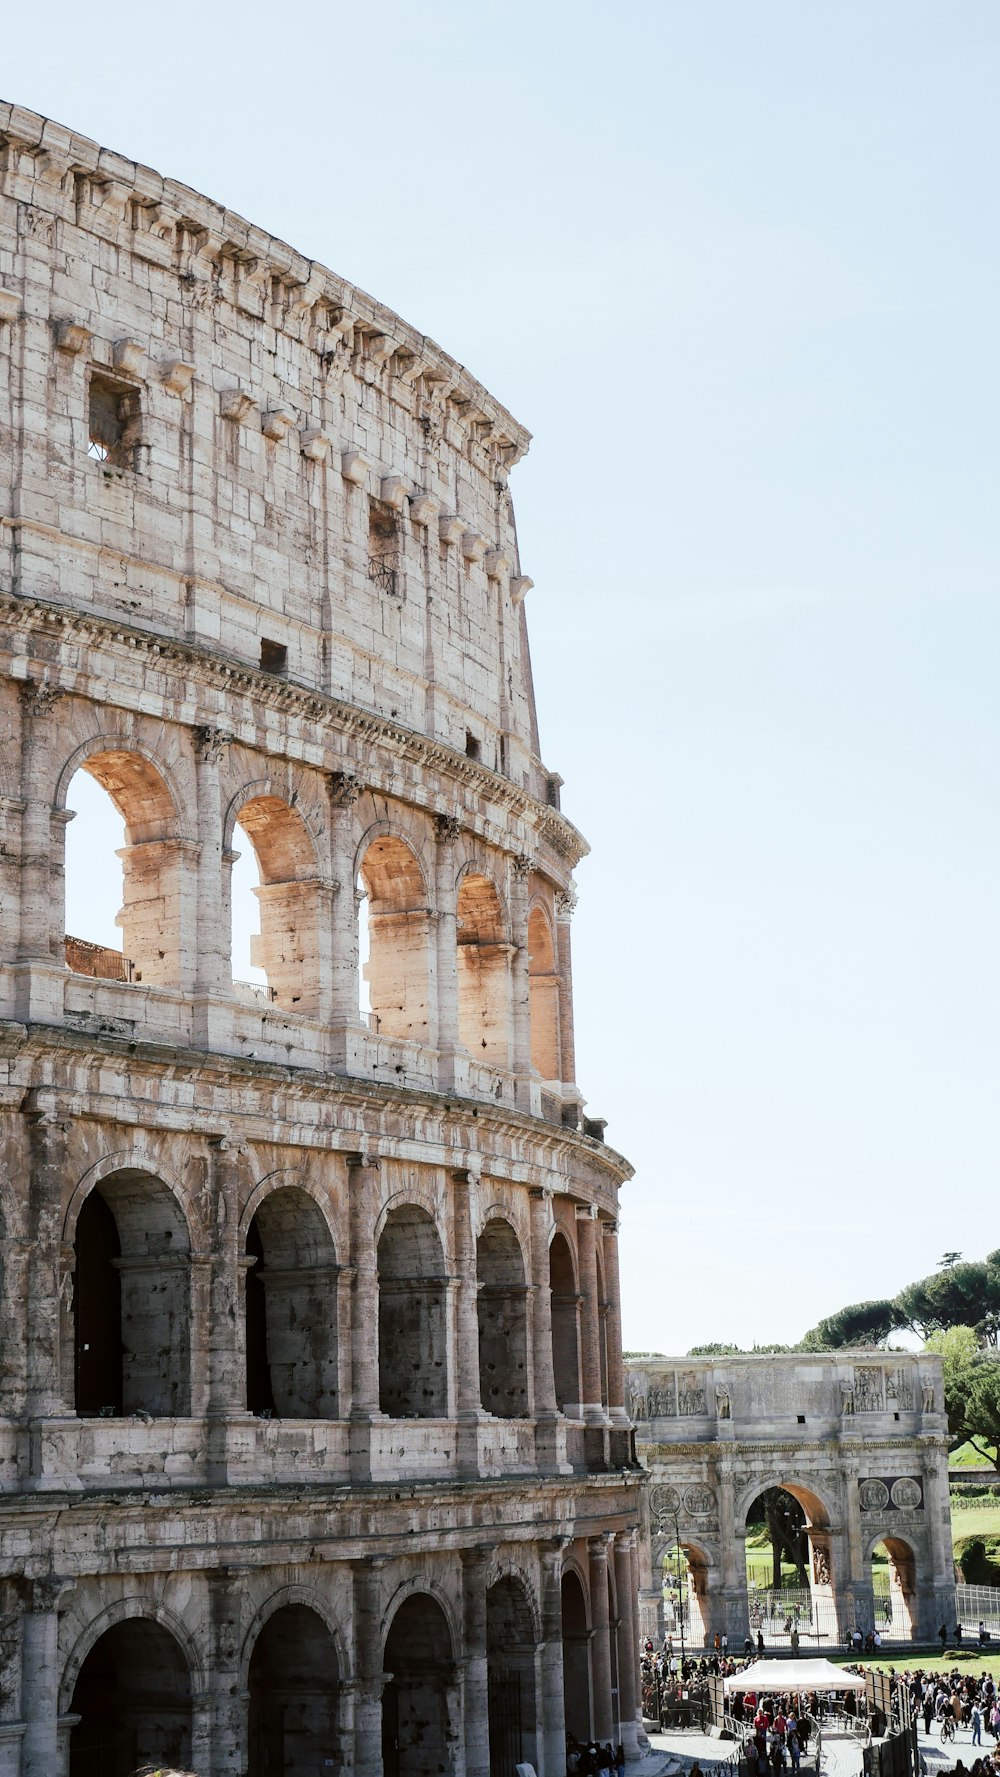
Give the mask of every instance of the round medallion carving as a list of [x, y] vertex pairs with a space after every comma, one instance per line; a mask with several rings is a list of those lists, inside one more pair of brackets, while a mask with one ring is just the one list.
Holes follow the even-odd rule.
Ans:
[[890, 1496], [889, 1491], [884, 1482], [878, 1479], [869, 1479], [860, 1483], [859, 1490], [859, 1500], [861, 1509], [866, 1511], [883, 1510], [888, 1506]]
[[920, 1506], [921, 1500], [921, 1491], [919, 1483], [911, 1477], [901, 1477], [892, 1484], [891, 1491], [892, 1504], [899, 1509], [912, 1509]]
[[696, 1516], [706, 1516], [712, 1514], [716, 1508], [715, 1496], [711, 1488], [704, 1486], [693, 1486], [686, 1489], [684, 1496], [684, 1503], [687, 1511]]
[[658, 1484], [651, 1487], [649, 1496], [651, 1512], [654, 1518], [670, 1516], [679, 1510], [680, 1504], [680, 1497], [677, 1491], [673, 1486], [666, 1484]]

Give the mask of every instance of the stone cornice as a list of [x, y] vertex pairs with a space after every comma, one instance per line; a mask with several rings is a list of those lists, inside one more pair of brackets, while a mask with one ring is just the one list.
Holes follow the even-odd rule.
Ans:
[[[34, 596], [0, 591], [0, 632], [7, 622], [21, 634], [54, 635], [66, 634], [150, 656], [162, 669], [180, 669], [186, 686], [195, 667], [204, 686], [223, 692], [246, 692], [252, 696], [255, 710], [266, 706], [307, 722], [325, 724], [332, 736], [338, 733], [358, 742], [382, 744], [409, 763], [440, 770], [469, 789], [470, 797], [483, 796], [499, 808], [525, 820], [570, 870], [590, 851], [586, 839], [560, 811], [535, 799], [511, 781], [445, 744], [391, 719], [327, 695], [318, 689], [256, 669], [221, 652]], [[396, 784], [372, 785], [375, 789], [407, 801]], [[329, 762], [332, 770], [343, 763], [340, 759]], [[258, 745], [256, 735], [245, 744]], [[233, 733], [239, 741], [238, 724]]]
[[[29, 1024], [0, 1019], [0, 1054], [9, 1058], [11, 1080], [22, 1061], [39, 1056], [95, 1057], [123, 1061], [133, 1079], [146, 1070], [155, 1082], [174, 1074], [188, 1080], [194, 1075], [239, 1081], [243, 1127], [252, 1116], [246, 1094], [255, 1081], [263, 1091], [277, 1092], [290, 1101], [312, 1101], [327, 1108], [350, 1109], [360, 1115], [377, 1106], [382, 1119], [394, 1111], [410, 1118], [418, 1109], [441, 1119], [442, 1125], [464, 1123], [495, 1142], [514, 1133], [532, 1145], [532, 1161], [513, 1163], [557, 1170], [571, 1160], [601, 1177], [612, 1192], [634, 1176], [634, 1167], [614, 1149], [576, 1130], [484, 1101], [462, 1098], [430, 1089], [377, 1082], [335, 1071], [277, 1064], [210, 1051], [75, 1030], [70, 1026]], [[205, 1106], [202, 1113], [185, 1110], [185, 1126], [194, 1132], [204, 1121], [206, 1133], [218, 1123], [219, 1109]], [[110, 1096], [108, 1113], [101, 1112], [99, 1092], [87, 1091], [87, 1115], [111, 1114], [119, 1098]], [[357, 1146], [356, 1130], [341, 1130], [343, 1149], [326, 1140], [327, 1151], [347, 1153]], [[5, 1093], [0, 1091], [0, 1110], [18, 1108], [23, 1094], [19, 1085], [11, 1102], [4, 1106]], [[57, 1096], [72, 1100], [73, 1090], [52, 1086]]]
[[[115, 241], [125, 249], [190, 278], [193, 261], [205, 280], [224, 265], [236, 266], [266, 301], [271, 326], [301, 336], [302, 321], [321, 308], [331, 311], [330, 333], [317, 340], [317, 354], [323, 356], [323, 340], [359, 336], [373, 365], [390, 364], [401, 387], [409, 390], [418, 378], [448, 401], [453, 417], [473, 439], [487, 437], [505, 468], [525, 455], [531, 436], [462, 365], [380, 302], [243, 217], [195, 191], [25, 108], [0, 102], [0, 182], [7, 195]], [[99, 200], [77, 210], [73, 201], [73, 181], [87, 176]], [[135, 227], [137, 216], [147, 215], [154, 226], [146, 233]]]

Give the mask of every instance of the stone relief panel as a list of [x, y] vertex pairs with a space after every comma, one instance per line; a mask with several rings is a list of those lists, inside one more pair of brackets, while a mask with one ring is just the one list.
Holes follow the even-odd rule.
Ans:
[[681, 1375], [678, 1381], [678, 1413], [683, 1416], [698, 1416], [707, 1414], [706, 1393], [696, 1373], [688, 1372]]
[[860, 1480], [858, 1485], [859, 1503], [862, 1512], [904, 1512], [908, 1514], [921, 1509], [923, 1505], [923, 1484], [918, 1478], [906, 1476], [893, 1478], [889, 1477], [871, 1477]]
[[854, 1409], [859, 1413], [884, 1411], [883, 1380], [884, 1371], [879, 1367], [857, 1366], [854, 1371]]
[[885, 1371], [885, 1393], [887, 1410], [913, 1410], [913, 1393], [909, 1373], [903, 1368]]

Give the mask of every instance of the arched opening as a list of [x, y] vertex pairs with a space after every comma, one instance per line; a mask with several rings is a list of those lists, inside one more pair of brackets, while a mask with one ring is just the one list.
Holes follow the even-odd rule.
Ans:
[[[302, 819], [295, 809], [275, 795], [265, 794], [249, 799], [240, 809], [234, 837], [241, 833], [249, 842], [259, 878], [255, 886], [249, 882], [249, 860], [244, 864], [242, 877], [236, 866], [242, 855], [235, 849], [229, 856], [234, 865], [231, 893], [234, 982], [249, 992], [273, 999], [283, 1010], [314, 1017], [319, 1010], [324, 958], [322, 954], [322, 886], [318, 876], [314, 844]], [[238, 947], [243, 929], [240, 889], [250, 885], [259, 907], [259, 931], [249, 934], [250, 967], [263, 975], [267, 990], [262, 994], [260, 984], [236, 974], [243, 965]]]
[[73, 1296], [75, 1369], [74, 1403], [78, 1414], [85, 1417], [145, 1412], [155, 1417], [178, 1417], [190, 1414], [190, 1246], [187, 1227], [175, 1198], [163, 1182], [140, 1171], [122, 1171], [105, 1180], [88, 1195], [77, 1220]]
[[191, 1761], [191, 1703], [190, 1680], [185, 1658], [175, 1638], [162, 1626], [146, 1619], [134, 1618], [116, 1624], [103, 1634], [84, 1660], [73, 1693], [69, 1714], [80, 1718], [70, 1732], [70, 1777], [128, 1777], [140, 1767], [187, 1769]]
[[505, 1069], [509, 1063], [510, 1011], [510, 946], [506, 941], [502, 908], [495, 887], [485, 876], [469, 873], [462, 877], [457, 900], [457, 971], [459, 1036], [461, 1044], [476, 1058]]
[[565, 1413], [578, 1414], [581, 1398], [578, 1322], [579, 1299], [571, 1250], [565, 1236], [557, 1232], [549, 1245], [553, 1371], [557, 1404]]
[[390, 1212], [378, 1242], [377, 1255], [379, 1294], [379, 1397], [381, 1410], [391, 1417], [443, 1417], [447, 1412], [446, 1317], [446, 1287], [443, 1251], [434, 1221], [422, 1208], [408, 1203]]
[[69, 782], [66, 801], [75, 818], [67, 826], [65, 843], [66, 962], [72, 972], [94, 978], [141, 982], [148, 986], [181, 986], [186, 934], [183, 923], [183, 846], [177, 835], [175, 806], [163, 778], [147, 760], [136, 754], [113, 750], [88, 757]]
[[519, 1243], [512, 1227], [500, 1217], [488, 1222], [477, 1240], [477, 1259], [480, 1396], [484, 1410], [499, 1417], [523, 1417], [528, 1415], [526, 1290], [524, 1266]]
[[532, 1615], [523, 1584], [513, 1577], [504, 1577], [488, 1589], [486, 1601], [486, 1644], [487, 1652], [490, 1777], [509, 1777], [518, 1763], [528, 1762], [538, 1768], [538, 1749], [536, 1740], [535, 1639]]
[[257, 1209], [247, 1232], [246, 1255], [255, 1262], [248, 1266], [246, 1282], [247, 1410], [290, 1418], [337, 1418], [337, 1269], [332, 1239], [317, 1203], [300, 1188], [289, 1186], [270, 1192]]
[[560, 1024], [560, 984], [555, 962], [555, 953], [551, 927], [543, 907], [536, 904], [531, 910], [528, 923], [530, 1026], [532, 1064], [545, 1081], [556, 1082], [561, 1081]]
[[565, 1723], [567, 1737], [572, 1734], [578, 1741], [586, 1742], [592, 1733], [592, 1701], [590, 1661], [590, 1629], [585, 1593], [579, 1577], [572, 1569], [563, 1574], [561, 1592], [562, 1638]]
[[746, 1515], [746, 1549], [749, 1626], [754, 1639], [762, 1637], [765, 1647], [805, 1644], [807, 1636], [835, 1642], [839, 1637], [827, 1509], [816, 1494], [797, 1483], [784, 1483], [764, 1489], [751, 1504]]
[[268, 1619], [255, 1642], [249, 1665], [249, 1722], [248, 1777], [314, 1777], [325, 1769], [341, 1767], [340, 1677], [335, 1643], [326, 1625], [315, 1611], [303, 1604], [288, 1604], [275, 1611]]
[[363, 965], [370, 1001], [369, 1021], [377, 1034], [427, 1043], [430, 1035], [429, 993], [431, 924], [422, 872], [412, 849], [396, 837], [380, 836], [369, 845], [360, 866], [361, 889], [367, 898], [368, 961]]
[[662, 1552], [661, 1570], [665, 1628], [667, 1633], [679, 1640], [684, 1639], [686, 1650], [702, 1649], [709, 1644], [710, 1610], [709, 1560], [706, 1552], [696, 1544], [685, 1540], [679, 1546], [675, 1541]]
[[915, 1554], [910, 1544], [899, 1538], [885, 1537], [873, 1547], [871, 1559], [874, 1618], [872, 1626], [885, 1641], [908, 1641], [915, 1638], [917, 1626], [917, 1598]]
[[382, 1692], [382, 1748], [384, 1777], [428, 1777], [432, 1774], [446, 1774], [455, 1768], [458, 1733], [455, 1665], [450, 1632], [444, 1613], [433, 1597], [419, 1592], [402, 1601], [391, 1622], [385, 1646], [383, 1666], [392, 1676]]

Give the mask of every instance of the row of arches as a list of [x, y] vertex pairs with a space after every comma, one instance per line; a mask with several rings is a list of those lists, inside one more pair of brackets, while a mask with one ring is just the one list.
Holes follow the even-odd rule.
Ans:
[[916, 1539], [885, 1533], [883, 1526], [866, 1529], [853, 1540], [835, 1528], [829, 1507], [812, 1486], [797, 1480], [783, 1480], [734, 1502], [735, 1561], [730, 1569], [726, 1549], [683, 1528], [679, 1542], [662, 1528], [654, 1546], [670, 1633], [683, 1627], [693, 1647], [710, 1646], [716, 1633], [728, 1633], [732, 1645], [761, 1636], [766, 1647], [837, 1645], [857, 1628], [864, 1636], [876, 1629], [883, 1639], [909, 1641], [927, 1631], [920, 1610], [922, 1555]]
[[[247, 786], [219, 814], [222, 835], [201, 832], [194, 843], [163, 773], [144, 755], [117, 748], [88, 752], [66, 787], [67, 807], [77, 813], [65, 836], [67, 959], [73, 971], [186, 991], [200, 922], [215, 916], [204, 907], [205, 875], [197, 853], [208, 842], [219, 848], [218, 919], [234, 992], [267, 997], [283, 1010], [314, 1019], [330, 1014], [330, 984], [346, 963], [355, 978], [353, 1011], [377, 1036], [438, 1044], [452, 1012], [442, 1012], [442, 994], [453, 994], [456, 1043], [479, 1061], [502, 1070], [530, 1060], [515, 1055], [517, 982], [513, 959], [524, 952], [531, 1068], [545, 1081], [561, 1082], [568, 1061], [562, 1027], [565, 959], [560, 959], [551, 896], [538, 879], [516, 922], [505, 880], [507, 866], [464, 858], [445, 889], [410, 837], [387, 830], [382, 819], [351, 843], [349, 870], [356, 903], [335, 935], [330, 897], [351, 891], [330, 888], [315, 825], [290, 789], [281, 795], [271, 783]], [[442, 912], [455, 923], [450, 961], [436, 929]]]
[[[85, 1418], [147, 1412], [154, 1417], [190, 1415], [192, 1395], [192, 1241], [179, 1201], [163, 1181], [137, 1169], [123, 1169], [94, 1184], [79, 1209], [75, 1231], [71, 1296], [74, 1409]], [[284, 1184], [265, 1194], [248, 1224], [238, 1262], [242, 1278], [242, 1346], [245, 1409], [266, 1417], [323, 1419], [343, 1417], [340, 1353], [340, 1267], [332, 1233], [316, 1199], [298, 1185]], [[387, 1212], [376, 1241], [377, 1302], [378, 1406], [388, 1417], [446, 1417], [449, 1411], [450, 1279], [440, 1232], [432, 1215], [419, 1203], [402, 1202]], [[480, 1407], [498, 1418], [527, 1418], [533, 1410], [529, 1265], [512, 1222], [494, 1213], [476, 1236], [474, 1252]], [[557, 1228], [547, 1250], [555, 1405], [572, 1417], [580, 1414], [586, 1394], [581, 1369], [580, 1317], [583, 1300], [571, 1241]], [[608, 1315], [600, 1315], [600, 1404], [608, 1405]], [[604, 1302], [603, 1256], [598, 1256], [598, 1293]]]
[[197, 1747], [204, 1749], [205, 1722], [198, 1717], [214, 1696], [236, 1698], [235, 1711], [225, 1712], [225, 1769], [240, 1769], [250, 1777], [314, 1777], [319, 1770], [382, 1767], [383, 1777], [422, 1777], [463, 1771], [474, 1745], [476, 1767], [504, 1777], [525, 1761], [545, 1776], [562, 1777], [565, 1735], [623, 1738], [634, 1747], [636, 1636], [634, 1595], [620, 1596], [611, 1568], [601, 1560], [596, 1598], [593, 1575], [572, 1562], [555, 1580], [554, 1612], [539, 1611], [523, 1578], [504, 1572], [479, 1593], [466, 1574], [463, 1627], [432, 1588], [417, 1581], [372, 1631], [356, 1622], [352, 1656], [335, 1621], [301, 1587], [279, 1596], [254, 1626], [242, 1647], [212, 1642], [223, 1669], [206, 1672], [179, 1622], [160, 1612], [145, 1615], [137, 1603], [110, 1623], [100, 1621], [80, 1638], [64, 1672], [58, 1713], [70, 1723], [68, 1777], [127, 1777], [141, 1767], [190, 1769]]

